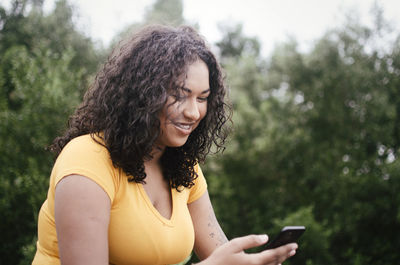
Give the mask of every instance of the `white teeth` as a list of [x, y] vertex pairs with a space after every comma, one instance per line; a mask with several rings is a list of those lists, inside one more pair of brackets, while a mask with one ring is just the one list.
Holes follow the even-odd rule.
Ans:
[[177, 125], [177, 127], [187, 130], [188, 130], [192, 127], [189, 125], [179, 124], [175, 124]]

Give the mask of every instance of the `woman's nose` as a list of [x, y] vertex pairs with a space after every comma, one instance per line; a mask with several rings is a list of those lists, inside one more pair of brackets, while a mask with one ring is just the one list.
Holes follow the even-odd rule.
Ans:
[[198, 104], [196, 99], [188, 99], [186, 103], [185, 104], [183, 112], [184, 116], [189, 119], [194, 121], [199, 119], [200, 117], [200, 112]]

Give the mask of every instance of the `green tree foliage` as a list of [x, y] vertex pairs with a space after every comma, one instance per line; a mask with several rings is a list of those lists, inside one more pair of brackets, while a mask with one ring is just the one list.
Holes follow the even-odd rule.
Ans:
[[9, 11], [0, 5], [0, 56], [0, 166], [0, 209], [3, 218], [0, 227], [2, 238], [0, 249], [1, 264], [27, 264], [31, 262], [35, 249], [37, 229], [37, 215], [46, 195], [52, 162], [51, 154], [45, 149], [65, 125], [68, 116], [81, 99], [82, 93], [89, 81], [90, 76], [96, 68], [101, 57], [101, 53], [97, 52], [88, 38], [77, 32], [72, 23], [72, 8], [64, 1], [57, 2], [54, 10], [49, 15], [42, 12], [42, 1], [14, 1]]
[[227, 32], [218, 45], [227, 73], [234, 110], [234, 134], [224, 155], [208, 161], [206, 173], [209, 177], [210, 191], [217, 213], [224, 229], [230, 237], [253, 233], [277, 233], [283, 225], [306, 225], [308, 229], [301, 242], [299, 253], [289, 264], [395, 264], [399, 258], [398, 252], [400, 232], [399, 211], [399, 193], [400, 177], [398, 171], [400, 100], [399, 80], [400, 70], [399, 37], [394, 42], [384, 38], [389, 31], [382, 18], [377, 17], [379, 27], [371, 29], [350, 21], [341, 28], [327, 32], [308, 53], [298, 52], [296, 41], [289, 41], [276, 48], [269, 60], [262, 60], [254, 48], [254, 39], [243, 36], [240, 27], [233, 27], [231, 32]]
[[243, 54], [252, 55], [256, 57], [260, 56], [260, 44], [257, 38], [253, 37], [247, 37], [243, 35], [243, 26], [240, 24], [233, 25], [225, 23], [219, 25], [219, 31], [226, 33], [223, 37], [217, 44], [218, 48], [220, 49], [220, 53], [221, 59], [233, 58], [237, 58]]
[[131, 34], [145, 25], [156, 24], [168, 25], [177, 26], [184, 24], [190, 24], [183, 18], [183, 5], [182, 0], [156, 0], [154, 4], [148, 7], [145, 11], [144, 20], [138, 23], [134, 23], [125, 27], [121, 32], [114, 37], [110, 46], [111, 50], [117, 43], [126, 38]]
[[156, 23], [174, 25], [182, 25], [185, 21], [183, 17], [183, 5], [182, 0], [158, 0], [146, 11], [144, 22], [147, 23]]

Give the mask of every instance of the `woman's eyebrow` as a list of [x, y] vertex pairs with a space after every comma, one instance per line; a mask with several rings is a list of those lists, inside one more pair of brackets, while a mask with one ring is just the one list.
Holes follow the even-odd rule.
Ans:
[[[181, 89], [189, 93], [192, 93], [192, 90], [186, 87], [184, 87]], [[210, 92], [210, 88], [207, 89], [201, 92], [201, 94], [205, 94], [209, 92]]]
[[210, 88], [207, 89], [200, 93], [202, 94], [206, 94], [206, 93], [210, 92]]

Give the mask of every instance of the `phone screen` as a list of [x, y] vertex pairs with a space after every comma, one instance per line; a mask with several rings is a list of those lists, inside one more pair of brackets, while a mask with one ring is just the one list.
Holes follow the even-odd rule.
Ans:
[[271, 249], [276, 248], [289, 243], [293, 243], [296, 242], [299, 237], [303, 234], [305, 230], [305, 226], [285, 226], [280, 232], [278, 236], [274, 239], [266, 244], [266, 249]]

